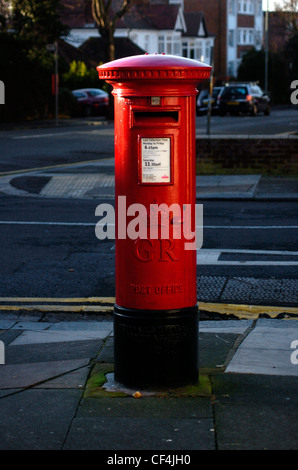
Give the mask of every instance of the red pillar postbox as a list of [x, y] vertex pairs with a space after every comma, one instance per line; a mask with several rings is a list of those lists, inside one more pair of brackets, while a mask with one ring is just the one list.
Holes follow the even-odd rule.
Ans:
[[105, 80], [112, 85], [115, 102], [115, 193], [116, 237], [116, 301], [114, 309], [115, 380], [127, 386], [139, 387], [166, 386], [180, 386], [198, 381], [198, 313], [196, 289], [196, 250], [186, 248], [195, 230], [195, 207], [196, 197], [195, 164], [195, 101], [197, 84], [210, 76], [211, 67], [191, 59], [162, 54], [145, 54], [116, 60], [98, 67], [99, 78]]

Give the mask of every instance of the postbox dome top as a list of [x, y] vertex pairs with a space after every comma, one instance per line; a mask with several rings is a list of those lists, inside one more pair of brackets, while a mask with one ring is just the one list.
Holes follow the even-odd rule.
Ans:
[[143, 54], [119, 59], [109, 62], [97, 67], [98, 74], [100, 79], [111, 80], [148, 79], [170, 79], [203, 80], [209, 78], [212, 67], [201, 62], [191, 59], [178, 56], [162, 54]]

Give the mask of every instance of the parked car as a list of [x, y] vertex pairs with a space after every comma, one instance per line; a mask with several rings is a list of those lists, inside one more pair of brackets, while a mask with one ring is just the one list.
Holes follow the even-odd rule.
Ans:
[[96, 115], [101, 114], [105, 115], [107, 111], [109, 103], [109, 94], [101, 89], [89, 88], [83, 89], [77, 89], [72, 91], [73, 96], [77, 99], [77, 112], [86, 116]]
[[228, 112], [233, 114], [244, 113], [256, 116], [259, 112], [263, 112], [265, 115], [269, 115], [271, 106], [270, 102], [270, 98], [266, 92], [265, 94], [259, 85], [252, 83], [248, 84], [242, 83], [244, 84], [228, 84], [223, 88], [218, 97], [219, 103], [219, 114], [224, 115]]
[[[197, 115], [204, 114], [208, 111], [209, 91], [210, 90], [205, 89], [200, 92], [198, 97], [197, 100], [197, 104], [196, 109]], [[218, 109], [218, 101], [217, 99], [220, 92], [223, 87], [214, 87], [212, 92], [211, 105], [211, 111], [213, 114], [217, 113]]]

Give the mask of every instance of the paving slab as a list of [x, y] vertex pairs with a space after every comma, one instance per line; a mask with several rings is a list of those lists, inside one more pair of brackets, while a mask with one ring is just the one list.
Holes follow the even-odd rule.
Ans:
[[0, 429], [0, 450], [58, 450], [62, 449], [70, 424], [75, 414], [80, 399], [82, 394], [82, 390], [41, 390], [33, 389], [1, 398], [0, 403], [1, 426]]
[[218, 450], [283, 450], [298, 449], [298, 399], [297, 394], [298, 378], [254, 375], [218, 374], [213, 377], [214, 408]]
[[13, 329], [23, 330], [36, 331], [45, 330], [47, 329], [53, 324], [45, 322], [29, 321], [18, 321], [10, 328]]
[[74, 418], [63, 449], [90, 450], [163, 450], [161, 451], [170, 450], [174, 451], [183, 450], [201, 450], [199, 449], [211, 450], [215, 450], [215, 435], [212, 418], [192, 418], [188, 419], [184, 418], [179, 419], [175, 418], [119, 418], [115, 417], [111, 418], [92, 418]]
[[223, 367], [227, 359], [228, 354], [230, 350], [233, 346], [238, 337], [238, 334], [226, 333], [219, 333], [215, 334], [209, 333], [199, 333], [199, 364], [200, 368], [215, 368], [219, 369]]
[[158, 397], [143, 397], [139, 399], [131, 397], [120, 398], [114, 397], [103, 397], [99, 398], [83, 398], [77, 413], [77, 417], [84, 418], [96, 417], [107, 418], [165, 418], [167, 419], [175, 416], [175, 418], [212, 418], [212, 409], [209, 397], [168, 397], [164, 398]]
[[109, 363], [113, 363], [114, 361], [114, 337], [110, 336], [105, 342], [104, 346], [100, 351], [97, 357], [97, 361], [100, 362]]
[[248, 335], [239, 347], [228, 366], [225, 372], [243, 373], [298, 376], [298, 365], [294, 363], [291, 359], [296, 346], [293, 348], [292, 343], [298, 340], [298, 326], [297, 322], [293, 321], [291, 323], [287, 323], [288, 327], [284, 328], [265, 326], [256, 326]]
[[6, 364], [20, 364], [25, 363], [46, 362], [64, 360], [92, 358], [96, 357], [98, 353], [101, 349], [103, 344], [103, 340], [90, 340], [88, 341], [70, 341], [59, 343], [60, 342], [37, 344], [31, 344], [12, 346], [7, 347], [5, 353], [5, 360]]
[[34, 331], [25, 331], [11, 344], [15, 346], [18, 345], [32, 344], [51, 343], [56, 342], [79, 341], [94, 339], [104, 339], [111, 333], [111, 329], [98, 329], [94, 331], [90, 330], [57, 330], [52, 329], [50, 330], [42, 331], [38, 332]]
[[11, 394], [19, 393], [19, 390], [17, 389], [8, 389], [4, 390], [0, 390], [0, 398], [2, 398], [6, 396], [13, 395]]
[[80, 331], [102, 331], [105, 336], [107, 332], [112, 332], [113, 328], [113, 322], [103, 321], [105, 322], [93, 321], [69, 321], [65, 322], [52, 323], [50, 327], [50, 331], [58, 330], [59, 331], [75, 331], [73, 330]]
[[88, 377], [90, 371], [90, 367], [89, 365], [85, 367], [81, 367], [77, 370], [72, 371], [58, 377], [54, 379], [49, 380], [33, 388], [52, 389], [62, 389], [75, 388], [82, 389], [84, 386]]
[[253, 322], [252, 320], [243, 320], [227, 321], [225, 320], [211, 321], [205, 320], [207, 321], [199, 321], [199, 331], [203, 333], [203, 332], [210, 333], [223, 333], [244, 334], [246, 330], [252, 326]]
[[290, 318], [282, 320], [278, 319], [262, 318], [258, 318], [256, 321], [255, 327], [275, 328], [282, 329], [291, 329], [295, 328], [298, 332], [298, 322], [294, 318]]
[[298, 377], [298, 369], [297, 364], [292, 364], [290, 360], [292, 351], [269, 349], [265, 349], [257, 348], [249, 350], [244, 348], [237, 352], [226, 369], [226, 372], [236, 373], [251, 374], [274, 375], [283, 376], [294, 376]]
[[0, 340], [4, 342], [5, 346], [6, 347], [18, 337], [21, 333], [21, 331], [17, 330], [4, 330], [0, 331]]
[[30, 363], [7, 365], [9, 364], [1, 365], [0, 389], [19, 388], [23, 388], [30, 387], [40, 382], [49, 380], [54, 377], [64, 374], [89, 364], [89, 358], [84, 359], [63, 361], [56, 361], [44, 362]]
[[[74, 316], [59, 322], [51, 322], [48, 330], [25, 330], [12, 328], [0, 331], [0, 339], [5, 338], [6, 365], [0, 365], [0, 449], [81, 449], [118, 451], [145, 450], [176, 451], [183, 450], [251, 450], [266, 449], [279, 450], [298, 449], [298, 365], [290, 364], [295, 374], [289, 374], [290, 355], [293, 351], [289, 343], [298, 340], [298, 322], [294, 320], [283, 320], [260, 318], [255, 321], [249, 320], [199, 321], [199, 357], [201, 377], [207, 377], [210, 386], [207, 394], [193, 395], [180, 393], [157, 396], [114, 395], [105, 389], [103, 394], [95, 388], [93, 395], [87, 385], [92, 378], [91, 366], [102, 368], [103, 373], [113, 370], [114, 355], [113, 346], [114, 339], [110, 333], [107, 338], [78, 341], [49, 342], [12, 345], [14, 340], [28, 333], [39, 336], [51, 331], [54, 334], [69, 335], [96, 333], [100, 334], [113, 326], [111, 322], [86, 321], [83, 317], [78, 322]], [[92, 385], [100, 389], [101, 385], [94, 380]], [[241, 372], [231, 369], [240, 364]]]
[[0, 330], [4, 330], [9, 329], [13, 327], [14, 324], [15, 326], [16, 321], [7, 320], [3, 319], [0, 319]]

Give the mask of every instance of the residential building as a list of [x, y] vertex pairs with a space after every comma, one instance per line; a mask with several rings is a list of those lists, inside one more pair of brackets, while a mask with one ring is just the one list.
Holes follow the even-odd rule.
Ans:
[[[214, 36], [209, 34], [203, 12], [199, 11], [193, 12], [184, 12], [184, 0], [150, 0], [150, 2], [144, 2], [140, 0], [132, 8], [117, 24], [114, 38], [127, 38], [144, 51], [150, 53], [164, 53], [192, 58], [210, 64], [211, 60], [211, 52], [214, 45]], [[79, 47], [88, 39], [92, 37], [98, 37], [98, 31], [92, 17], [89, 0], [79, 0], [74, 3], [69, 0], [62, 0], [63, 8], [61, 15], [62, 21], [71, 27], [70, 34], [66, 40], [74, 46]]]
[[263, 23], [262, 0], [184, 0], [184, 8], [185, 12], [203, 11], [204, 15], [210, 34], [216, 37], [214, 48], [214, 74], [217, 80], [228, 80], [229, 78], [237, 76], [237, 71], [243, 55], [252, 47], [258, 50], [262, 48], [263, 38]]

